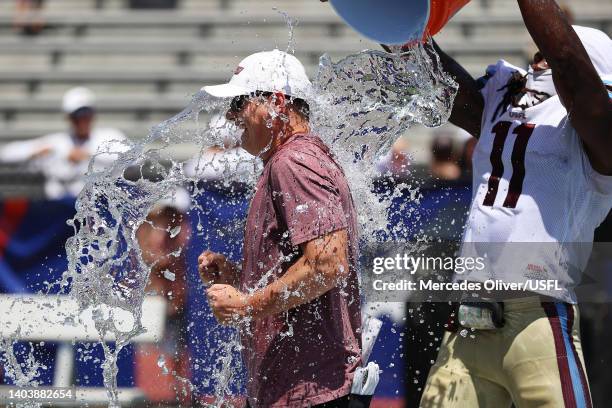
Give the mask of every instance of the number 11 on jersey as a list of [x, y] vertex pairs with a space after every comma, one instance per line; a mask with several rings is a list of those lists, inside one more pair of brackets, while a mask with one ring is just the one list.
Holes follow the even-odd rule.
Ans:
[[[512, 167], [512, 175], [510, 179], [508, 193], [503, 203], [503, 207], [510, 208], [515, 208], [522, 191], [525, 174], [525, 155], [528, 142], [535, 128], [534, 124], [522, 124], [515, 128], [512, 133], [517, 135], [513, 148], [511, 159]], [[502, 155], [507, 137], [513, 122], [501, 121], [494, 126], [492, 130], [495, 135], [490, 158], [492, 169], [488, 182], [488, 188], [483, 204], [485, 206], [493, 206], [498, 193], [499, 183], [504, 173], [504, 167], [502, 159]]]

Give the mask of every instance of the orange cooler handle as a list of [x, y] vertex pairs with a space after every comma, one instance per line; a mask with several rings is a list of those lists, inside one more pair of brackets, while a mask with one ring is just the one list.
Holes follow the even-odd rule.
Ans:
[[432, 36], [438, 33], [451, 18], [463, 7], [471, 0], [430, 0], [430, 15], [426, 31], [426, 35], [430, 35]]

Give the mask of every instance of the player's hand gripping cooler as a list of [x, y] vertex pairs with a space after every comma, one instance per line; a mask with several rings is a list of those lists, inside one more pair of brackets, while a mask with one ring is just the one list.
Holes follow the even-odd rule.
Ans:
[[362, 35], [380, 43], [390, 45], [402, 45], [416, 41], [420, 41], [439, 32], [444, 26], [469, 0], [381, 0], [377, 1], [367, 0], [331, 0], [331, 4], [338, 14], [352, 27]]

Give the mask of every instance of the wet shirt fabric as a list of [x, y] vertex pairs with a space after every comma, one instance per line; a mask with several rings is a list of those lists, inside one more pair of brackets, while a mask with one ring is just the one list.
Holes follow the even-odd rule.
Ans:
[[248, 372], [247, 388], [250, 405], [254, 407], [304, 407], [323, 403], [349, 394], [354, 371], [361, 363], [360, 312], [359, 284], [357, 274], [357, 229], [355, 209], [345, 175], [319, 137], [299, 133], [283, 144], [266, 163], [250, 206], [245, 232], [243, 270], [241, 280], [241, 291], [248, 292], [263, 288], [282, 275], [301, 255], [299, 245], [335, 231], [346, 229], [349, 237], [349, 275], [340, 284], [317, 299], [278, 315], [253, 321], [241, 333], [243, 356]]

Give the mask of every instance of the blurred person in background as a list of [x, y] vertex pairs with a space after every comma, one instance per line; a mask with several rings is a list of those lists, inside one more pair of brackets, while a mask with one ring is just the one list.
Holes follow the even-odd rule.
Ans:
[[401, 136], [393, 145], [388, 153], [380, 158], [377, 164], [377, 168], [382, 175], [388, 174], [395, 178], [404, 179], [408, 177], [410, 173], [409, 169], [410, 163], [410, 156], [408, 152], [409, 143], [407, 139]]
[[254, 179], [254, 175], [261, 171], [262, 163], [260, 159], [251, 155], [240, 146], [240, 140], [241, 130], [222, 115], [217, 114], [210, 119], [209, 126], [209, 133], [217, 144], [207, 148], [197, 156], [187, 161], [184, 165], [184, 171], [185, 175], [196, 180], [217, 182], [222, 181], [228, 181], [246, 183]]
[[16, 0], [16, 9], [14, 23], [14, 29], [22, 34], [26, 36], [34, 36], [39, 34], [43, 30], [45, 25], [44, 21], [40, 15], [36, 15], [42, 8], [45, 0]]
[[460, 178], [461, 174], [461, 170], [455, 158], [453, 134], [448, 131], [438, 131], [434, 136], [431, 146], [431, 155], [430, 170], [433, 177], [440, 180], [456, 180]]
[[95, 96], [88, 88], [78, 87], [67, 91], [63, 98], [62, 109], [66, 116], [70, 128], [64, 132], [53, 133], [33, 140], [10, 143], [0, 150], [0, 161], [6, 163], [28, 163], [34, 170], [42, 172], [46, 177], [45, 192], [48, 199], [60, 199], [66, 197], [76, 197], [83, 187], [85, 182], [84, 177], [87, 172], [90, 162], [93, 158], [92, 171], [99, 171], [111, 165], [120, 153], [128, 149], [127, 140], [124, 134], [118, 130], [110, 128], [97, 128], [93, 126], [95, 118]]
[[[158, 344], [139, 344], [137, 349], [136, 364], [136, 383], [145, 393], [150, 401], [161, 402], [170, 402], [178, 398], [185, 404], [189, 397], [188, 390], [177, 377], [188, 378], [188, 347], [186, 343], [186, 302], [187, 266], [185, 258], [185, 249], [191, 235], [189, 220], [187, 213], [191, 205], [191, 198], [186, 189], [177, 186], [155, 205], [137, 231], [137, 237], [143, 260], [150, 268], [149, 282], [146, 288], [147, 293], [162, 296], [168, 300], [166, 326], [163, 339]], [[174, 371], [177, 375], [165, 375]]]
[[463, 142], [463, 147], [461, 155], [460, 164], [461, 169], [462, 173], [462, 178], [469, 180], [471, 180], [472, 176], [472, 172], [473, 158], [474, 153], [477, 142], [476, 138], [471, 137]]

